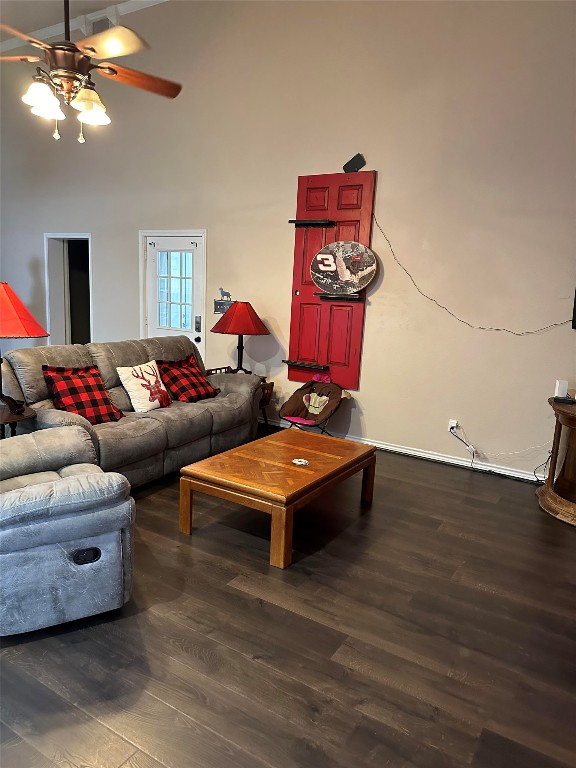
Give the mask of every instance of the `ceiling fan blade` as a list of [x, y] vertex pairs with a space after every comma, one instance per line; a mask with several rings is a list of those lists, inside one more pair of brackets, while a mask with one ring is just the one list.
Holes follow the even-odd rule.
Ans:
[[116, 26], [83, 39], [75, 43], [76, 47], [83, 53], [93, 58], [98, 59], [128, 55], [150, 47], [137, 33], [126, 27], [122, 26]]
[[16, 29], [8, 25], [1, 23], [0, 28], [6, 32], [14, 36], [19, 38], [32, 45], [44, 49], [49, 49], [50, 45]]
[[134, 87], [149, 91], [168, 98], [175, 98], [180, 92], [182, 87], [180, 84], [110, 62], [104, 62], [95, 67], [95, 71], [103, 76]]
[[33, 63], [38, 62], [42, 59], [37, 56], [12, 55], [10, 56], [0, 56], [0, 61], [17, 61]]

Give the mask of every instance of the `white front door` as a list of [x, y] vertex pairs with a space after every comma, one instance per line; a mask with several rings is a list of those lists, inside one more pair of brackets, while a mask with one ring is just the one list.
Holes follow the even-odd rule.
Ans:
[[195, 342], [203, 359], [205, 359], [205, 232], [195, 232], [188, 234], [145, 234], [145, 337], [186, 334]]

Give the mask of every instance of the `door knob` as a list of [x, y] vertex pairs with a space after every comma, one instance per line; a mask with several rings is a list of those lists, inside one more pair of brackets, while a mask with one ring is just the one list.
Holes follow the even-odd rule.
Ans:
[[197, 343], [201, 342], [201, 338], [202, 337], [198, 336], [194, 338], [194, 341]]

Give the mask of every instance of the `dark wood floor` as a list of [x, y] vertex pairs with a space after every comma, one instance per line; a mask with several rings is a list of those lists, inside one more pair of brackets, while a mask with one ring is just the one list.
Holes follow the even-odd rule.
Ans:
[[193, 537], [180, 536], [177, 529], [178, 478], [174, 477], [135, 492], [137, 511], [134, 598], [122, 611], [3, 641], [1, 656], [2, 768], [118, 768], [326, 768], [563, 768], [576, 767], [576, 529], [539, 510], [532, 484], [397, 455], [378, 452], [374, 507], [362, 514], [359, 505], [361, 474], [351, 478], [295, 518], [295, 563], [284, 571], [268, 567], [269, 517], [213, 498], [197, 496]]

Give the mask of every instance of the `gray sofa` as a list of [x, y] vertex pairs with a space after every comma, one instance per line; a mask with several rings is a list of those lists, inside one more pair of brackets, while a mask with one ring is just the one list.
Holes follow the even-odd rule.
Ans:
[[116, 609], [129, 600], [132, 577], [132, 534], [134, 518], [134, 504], [127, 479], [121, 474], [103, 472], [96, 464], [96, 453], [88, 432], [81, 427], [73, 426], [40, 431], [3, 440], [0, 449], [0, 636], [25, 632]]
[[[36, 419], [19, 422], [19, 432], [69, 425], [82, 426], [89, 434], [95, 447], [98, 465], [105, 471], [117, 471], [126, 476], [133, 487], [161, 477], [186, 465], [253, 440], [256, 434], [262, 383], [257, 375], [218, 373], [207, 378], [221, 392], [216, 397], [194, 403], [172, 402], [170, 406], [143, 413], [134, 413], [129, 396], [119, 380], [116, 368], [144, 364], [150, 360], [181, 360], [193, 353], [202, 372], [206, 370], [197, 348], [187, 336], [181, 335], [116, 342], [34, 347], [7, 351], [2, 369], [4, 392], [18, 399], [23, 399], [37, 411]], [[92, 425], [82, 416], [53, 408], [42, 372], [42, 364], [71, 367], [98, 366], [112, 403], [126, 415], [118, 421]]]

